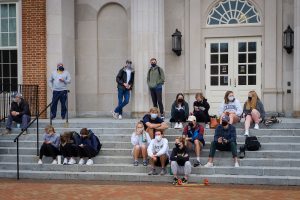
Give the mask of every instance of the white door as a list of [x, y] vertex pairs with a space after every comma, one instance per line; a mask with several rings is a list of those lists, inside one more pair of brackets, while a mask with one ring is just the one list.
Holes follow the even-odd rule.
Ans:
[[217, 114], [220, 103], [224, 100], [224, 95], [227, 90], [233, 91], [236, 98], [239, 99], [242, 104], [246, 101], [248, 92], [252, 90], [256, 91], [259, 97], [261, 97], [261, 39], [257, 37], [252, 38], [233, 38], [211, 39], [206, 39], [206, 73], [206, 84], [205, 86], [206, 90], [205, 94], [211, 106], [210, 113], [212, 115]]

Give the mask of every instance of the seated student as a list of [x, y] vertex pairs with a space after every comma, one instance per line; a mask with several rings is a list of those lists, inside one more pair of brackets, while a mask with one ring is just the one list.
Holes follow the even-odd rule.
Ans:
[[78, 164], [82, 166], [85, 162], [84, 157], [87, 157], [88, 159], [86, 163], [86, 165], [93, 165], [93, 161], [92, 158], [96, 156], [98, 152], [97, 151], [97, 147], [98, 143], [95, 135], [91, 132], [89, 132], [87, 128], [82, 128], [80, 132], [80, 139], [78, 148], [78, 152], [80, 159]]
[[236, 129], [233, 125], [229, 124], [230, 118], [226, 115], [225, 114], [222, 118], [222, 125], [220, 125], [216, 128], [214, 137], [214, 141], [211, 142], [211, 146], [210, 150], [209, 157], [207, 164], [203, 166], [206, 167], [213, 167], [213, 159], [217, 148], [220, 151], [231, 151], [235, 162], [235, 167], [239, 167], [239, 165], [237, 157], [237, 153], [236, 134]]
[[233, 124], [239, 122], [240, 118], [240, 117], [242, 114], [242, 108], [239, 100], [237, 98], [236, 100], [232, 91], [228, 91], [225, 93], [224, 100], [221, 104], [218, 113], [220, 117], [220, 124], [222, 124], [222, 119], [224, 115], [228, 115], [230, 119], [229, 124]]
[[182, 122], [186, 122], [187, 117], [188, 119], [189, 113], [189, 107], [188, 103], [184, 100], [184, 96], [182, 93], [178, 93], [176, 97], [176, 99], [172, 105], [171, 110], [171, 117], [170, 122], [176, 122], [174, 128], [177, 129], [183, 128]]
[[[13, 101], [11, 104], [10, 111], [10, 115], [9, 113], [6, 125], [6, 132], [5, 130], [4, 134], [10, 134], [11, 132], [11, 128], [13, 120], [14, 121], [21, 124], [21, 127], [22, 131], [26, 129], [29, 122], [30, 122], [31, 118], [31, 113], [29, 108], [29, 104], [23, 99], [22, 94], [18, 93], [11, 97], [13, 97]], [[25, 130], [24, 134], [28, 133]]]
[[147, 148], [151, 141], [151, 139], [149, 135], [145, 130], [144, 132], [144, 126], [142, 122], [138, 122], [136, 126], [136, 129], [134, 133], [133, 131], [131, 138], [131, 142], [133, 146], [133, 150], [132, 151], [134, 159], [134, 166], [138, 166], [139, 162], [138, 163], [138, 159], [141, 155], [143, 158], [143, 166], [147, 166], [148, 165], [147, 160]]
[[39, 164], [43, 164], [42, 159], [44, 155], [53, 158], [53, 160], [52, 164], [57, 164], [57, 160], [56, 159], [57, 155], [59, 155], [59, 149], [60, 138], [58, 134], [55, 134], [55, 131], [53, 126], [49, 125], [45, 128], [45, 132], [43, 141], [44, 141], [41, 147], [40, 152], [38, 163]]
[[64, 159], [63, 163], [64, 165], [69, 164], [69, 165], [76, 164], [76, 160], [73, 158], [78, 156], [78, 146], [77, 142], [79, 141], [79, 137], [78, 133], [72, 132], [64, 132], [64, 133], [60, 138], [61, 142], [60, 149]]
[[166, 166], [169, 162], [169, 156], [168, 149], [169, 151], [168, 141], [166, 138], [162, 138], [163, 136], [163, 134], [161, 130], [156, 130], [155, 133], [155, 139], [152, 139], [148, 147], [147, 151], [148, 155], [150, 158], [151, 169], [148, 175], [157, 175], [157, 173], [155, 169], [155, 166], [161, 167], [161, 170], [160, 175], [164, 175], [167, 173]]
[[196, 159], [197, 159], [194, 164], [194, 167], [196, 167], [200, 165], [200, 158], [201, 146], [204, 146], [205, 144], [204, 137], [203, 139], [204, 133], [204, 129], [202, 125], [198, 124], [197, 124], [195, 116], [189, 116], [188, 120], [188, 125], [186, 126], [185, 127], [183, 131], [183, 136], [187, 142], [186, 144], [189, 149], [192, 149], [194, 145], [194, 150], [196, 154]]
[[154, 130], [159, 130], [163, 131], [168, 128], [168, 125], [164, 122], [162, 118], [160, 118], [158, 114], [159, 114], [158, 108], [154, 107], [152, 109], [151, 107], [149, 114], [146, 114], [143, 118], [143, 120], [142, 120], [145, 127], [146, 132], [148, 132], [152, 140], [154, 137]]
[[174, 185], [177, 184], [178, 180], [178, 175], [180, 174], [184, 175], [184, 178], [182, 179], [182, 183], [186, 183], [188, 182], [188, 178], [191, 173], [191, 164], [189, 160], [189, 156], [187, 150], [185, 146], [185, 141], [183, 137], [176, 137], [175, 142], [175, 148], [173, 148], [170, 159], [171, 161], [171, 168], [174, 176], [173, 183]]
[[210, 122], [210, 119], [208, 111], [210, 108], [210, 106], [206, 99], [203, 95], [203, 93], [197, 93], [195, 96], [196, 100], [193, 105], [194, 109], [193, 114], [196, 118], [197, 120], [197, 122], [204, 122], [205, 124], [205, 128], [208, 129], [210, 128], [208, 122]]
[[255, 124], [254, 129], [259, 129], [259, 122], [263, 120], [265, 117], [265, 113], [264, 106], [257, 95], [258, 94], [254, 91], [250, 91], [248, 94], [248, 100], [245, 102], [243, 110], [243, 117], [245, 117], [245, 136], [249, 136], [249, 130], [250, 124], [254, 121]]

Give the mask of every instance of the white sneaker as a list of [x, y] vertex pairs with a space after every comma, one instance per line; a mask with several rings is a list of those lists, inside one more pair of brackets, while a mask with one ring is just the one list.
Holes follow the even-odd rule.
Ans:
[[235, 162], [234, 168], [235, 167], [239, 167], [240, 166], [238, 162]]
[[76, 160], [74, 158], [70, 158], [69, 162], [67, 163], [70, 165], [76, 164]]
[[84, 165], [85, 162], [83, 158], [81, 158], [78, 164], [80, 165]]
[[120, 120], [122, 120], [122, 115], [119, 115], [118, 118]]
[[38, 162], [39, 165], [42, 165], [43, 163], [41, 159], [39, 159]]
[[205, 124], [205, 128], [208, 129], [210, 129], [210, 125], [209, 124]]
[[208, 163], [203, 166], [205, 167], [213, 167], [213, 163], [209, 162], [206, 162]]
[[63, 165], [69, 164], [68, 163], [68, 159], [66, 158], [65, 157], [63, 161]]
[[88, 159], [86, 163], [86, 165], [93, 165], [93, 160], [92, 159]]
[[245, 130], [244, 136], [249, 136], [249, 130]]
[[55, 158], [52, 163], [53, 164], [57, 164], [57, 160]]
[[112, 115], [114, 119], [118, 119], [118, 113], [116, 113], [113, 111], [111, 111]]
[[183, 124], [182, 123], [178, 123], [178, 129], [182, 129], [183, 128]]
[[174, 126], [174, 129], [178, 129], [178, 125], [180, 125], [176, 122]]
[[259, 125], [257, 124], [255, 124], [254, 129], [258, 129], [257, 130], [259, 129]]

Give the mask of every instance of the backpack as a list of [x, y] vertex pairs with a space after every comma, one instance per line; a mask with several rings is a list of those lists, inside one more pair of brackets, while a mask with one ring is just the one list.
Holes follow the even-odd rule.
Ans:
[[251, 151], [255, 151], [260, 150], [258, 149], [262, 146], [261, 145], [256, 136], [248, 136], [250, 137], [246, 137], [245, 143], [246, 147], [247, 150]]
[[89, 130], [89, 134], [93, 135], [91, 136], [94, 137], [97, 143], [97, 151], [96, 149], [97, 155], [100, 151], [102, 146], [102, 143], [101, 143], [99, 138], [92, 132], [93, 131], [89, 129], [88, 132]]
[[267, 126], [270, 126], [271, 124], [280, 123], [280, 122], [279, 118], [278, 120], [276, 116], [272, 116], [269, 118], [264, 120], [264, 124]]

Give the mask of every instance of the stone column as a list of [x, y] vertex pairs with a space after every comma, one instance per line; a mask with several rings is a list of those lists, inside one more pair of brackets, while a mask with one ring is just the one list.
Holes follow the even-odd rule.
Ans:
[[[69, 106], [69, 116], [76, 116], [75, 89], [75, 17], [74, 0], [47, 0], [47, 81], [52, 71], [56, 70], [56, 66], [58, 62], [64, 63], [65, 69], [69, 71], [72, 79], [71, 84], [67, 87], [70, 91], [68, 98]], [[47, 104], [51, 102], [52, 98], [52, 93], [48, 87], [47, 97], [48, 101]], [[57, 115], [58, 119], [60, 115], [60, 106], [57, 111], [58, 111]]]
[[[164, 69], [164, 54], [165, 50], [164, 43], [164, 0], [131, 0], [131, 56], [135, 69], [135, 84], [133, 93], [132, 112], [133, 117], [138, 117], [142, 116], [146, 111], [147, 113], [152, 105], [149, 91], [146, 80], [149, 67], [149, 62], [150, 58], [155, 57], [159, 66]], [[163, 97], [164, 95], [164, 89], [163, 91]]]
[[294, 111], [293, 115], [296, 117], [300, 117], [300, 56], [299, 58], [300, 50], [300, 1], [296, 0], [294, 0], [294, 47], [293, 51], [294, 61], [294, 68], [293, 73], [294, 75], [293, 80], [294, 78], [293, 91], [293, 111]]

